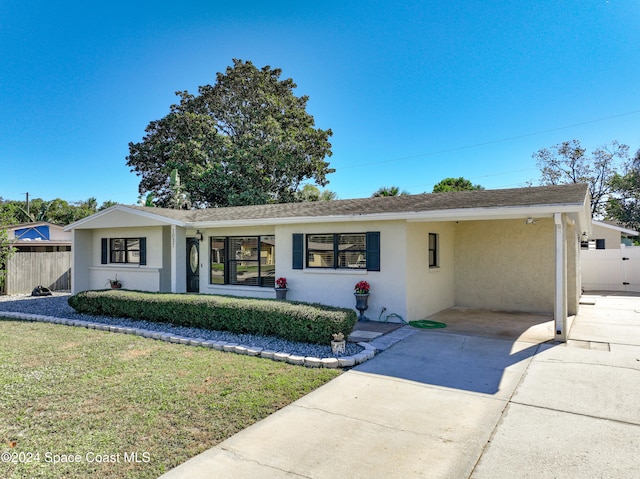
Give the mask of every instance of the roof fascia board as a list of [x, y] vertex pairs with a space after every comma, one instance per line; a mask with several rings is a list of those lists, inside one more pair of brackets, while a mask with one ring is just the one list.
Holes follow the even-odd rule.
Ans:
[[440, 221], [483, 220], [498, 219], [517, 219], [530, 216], [541, 217], [550, 217], [555, 213], [577, 213], [581, 211], [583, 205], [564, 205], [536, 206], [524, 207], [504, 207], [469, 209], [469, 208], [415, 212], [401, 212], [332, 216], [269, 218], [211, 221], [201, 221], [187, 222], [186, 226], [192, 228], [207, 228], [294, 224], [377, 221], [383, 221], [404, 220], [410, 222]]
[[636, 236], [640, 234], [638, 231], [633, 230], [622, 227], [617, 226], [598, 221], [593, 221], [593, 224], [601, 227], [614, 230], [624, 234], [632, 236]]
[[168, 224], [184, 227], [185, 226], [185, 222], [166, 217], [166, 216], [154, 214], [149, 212], [143, 211], [133, 208], [129, 208], [123, 205], [116, 205], [96, 213], [88, 217], [79, 220], [65, 227], [63, 231], [70, 231], [74, 229], [80, 229], [84, 225], [101, 217], [112, 213], [116, 211], [124, 212], [145, 218], [150, 219]]
[[59, 245], [63, 245], [67, 246], [72, 244], [72, 240], [11, 240], [8, 242], [14, 245], [40, 246], [44, 245], [46, 246]]

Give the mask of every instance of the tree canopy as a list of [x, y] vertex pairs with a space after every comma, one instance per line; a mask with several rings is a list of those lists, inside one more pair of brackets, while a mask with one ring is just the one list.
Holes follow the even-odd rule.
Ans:
[[614, 174], [611, 181], [612, 193], [607, 202], [606, 207], [606, 218], [618, 220], [625, 227], [640, 231], [640, 150], [638, 150], [635, 156], [628, 164], [624, 174]]
[[449, 192], [454, 191], [477, 190], [485, 190], [481, 185], [473, 185], [471, 181], [466, 179], [462, 177], [457, 178], [446, 178], [442, 180], [433, 187], [433, 193]]
[[174, 169], [179, 176], [182, 191], [188, 193], [189, 204], [195, 207], [216, 207], [297, 201], [297, 189], [303, 181], [312, 180], [322, 187], [328, 183], [326, 176], [334, 171], [324, 159], [332, 154], [329, 139], [333, 131], [315, 128], [314, 118], [306, 111], [308, 96], [294, 96], [295, 84], [291, 78], [280, 80], [281, 70], [268, 66], [258, 69], [250, 61], [234, 60], [224, 73], [217, 73], [215, 85], [199, 86], [197, 96], [185, 91], [175, 93], [180, 99], [178, 104], [171, 105], [169, 114], [159, 120], [151, 121], [141, 142], [129, 144], [128, 166], [141, 177], [139, 192], [145, 198], [152, 192], [152, 202], [157, 206], [175, 207], [176, 192], [172, 190], [171, 176]]
[[5, 210], [0, 210], [0, 291], [4, 290], [5, 285], [6, 271], [5, 265], [7, 261], [15, 251], [9, 240], [8, 230], [3, 226], [8, 226], [12, 224], [12, 217]]
[[43, 221], [61, 225], [67, 225], [111, 206], [115, 204], [113, 201], [106, 201], [99, 207], [96, 199], [92, 198], [82, 201], [74, 202], [70, 203], [59, 198], [47, 201], [40, 198], [34, 198], [30, 200], [28, 207], [26, 201], [10, 200], [5, 200], [0, 197], [0, 216], [6, 225], [26, 223]]
[[581, 145], [580, 141], [574, 139], [554, 145], [550, 149], [544, 148], [533, 154], [541, 173], [541, 185], [553, 185], [571, 183], [584, 183], [589, 185], [592, 201], [592, 215], [595, 217], [603, 215], [607, 199], [614, 189], [612, 182], [621, 164], [628, 160], [628, 153], [629, 147], [616, 141], [593, 150], [590, 155]]
[[389, 187], [382, 187], [375, 191], [372, 195], [372, 197], [378, 197], [399, 196], [403, 196], [411, 194], [407, 190], [402, 190], [397, 186], [391, 186]]
[[297, 200], [305, 202], [322, 201], [326, 201], [333, 200], [337, 199], [337, 194], [331, 190], [325, 189], [321, 190], [314, 185], [309, 184], [305, 184], [298, 192], [297, 196]]

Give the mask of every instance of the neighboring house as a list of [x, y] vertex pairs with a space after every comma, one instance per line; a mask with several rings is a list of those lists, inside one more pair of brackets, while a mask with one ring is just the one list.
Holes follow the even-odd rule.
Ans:
[[581, 270], [583, 289], [591, 291], [595, 290], [640, 292], [640, 246], [633, 246], [632, 238], [638, 236], [638, 232], [621, 226], [616, 223], [593, 221], [592, 235], [582, 240]]
[[72, 233], [64, 230], [62, 226], [46, 222], [31, 222], [7, 227], [9, 240], [16, 251], [8, 260], [6, 266], [6, 282], [5, 289], [7, 294], [17, 294], [30, 293], [37, 286], [41, 285], [53, 290], [69, 290], [71, 286], [71, 261]]
[[14, 248], [19, 252], [48, 252], [71, 251], [72, 235], [70, 232], [64, 230], [65, 227], [46, 222], [31, 222], [7, 227], [9, 240]]
[[593, 221], [592, 233], [588, 238], [584, 238], [581, 245], [583, 249], [621, 249], [621, 245], [632, 246], [633, 244], [632, 238], [636, 237], [639, 233], [637, 231], [625, 228], [614, 222], [597, 221]]
[[149, 291], [188, 292], [273, 298], [274, 278], [286, 277], [290, 287], [288, 299], [354, 308], [353, 285], [363, 279], [371, 284], [368, 317], [377, 319], [383, 307], [407, 320], [421, 319], [451, 306], [550, 313], [554, 315], [559, 339], [567, 332], [567, 317], [577, 311], [581, 289], [579, 270], [580, 238], [591, 231], [590, 200], [586, 184], [487, 190], [358, 199], [191, 210], [179, 210], [117, 205], [65, 227], [73, 233], [73, 292], [102, 288], [117, 274], [124, 288]]

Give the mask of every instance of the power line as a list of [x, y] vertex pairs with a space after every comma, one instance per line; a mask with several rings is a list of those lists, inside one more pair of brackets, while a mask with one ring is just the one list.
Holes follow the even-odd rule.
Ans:
[[528, 137], [557, 131], [599, 122], [630, 115], [640, 113], [640, 109], [628, 112], [573, 124], [520, 135], [463, 146], [448, 149], [392, 159], [374, 162], [370, 162], [347, 166], [341, 166], [340, 170], [388, 163], [407, 160], [417, 158], [437, 155], [494, 144]]

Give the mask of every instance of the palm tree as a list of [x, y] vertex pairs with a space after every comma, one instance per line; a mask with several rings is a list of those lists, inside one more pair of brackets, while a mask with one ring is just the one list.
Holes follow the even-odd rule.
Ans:
[[372, 197], [380, 197], [399, 196], [403, 196], [411, 194], [407, 190], [402, 190], [397, 186], [392, 186], [390, 187], [382, 187], [372, 194]]

